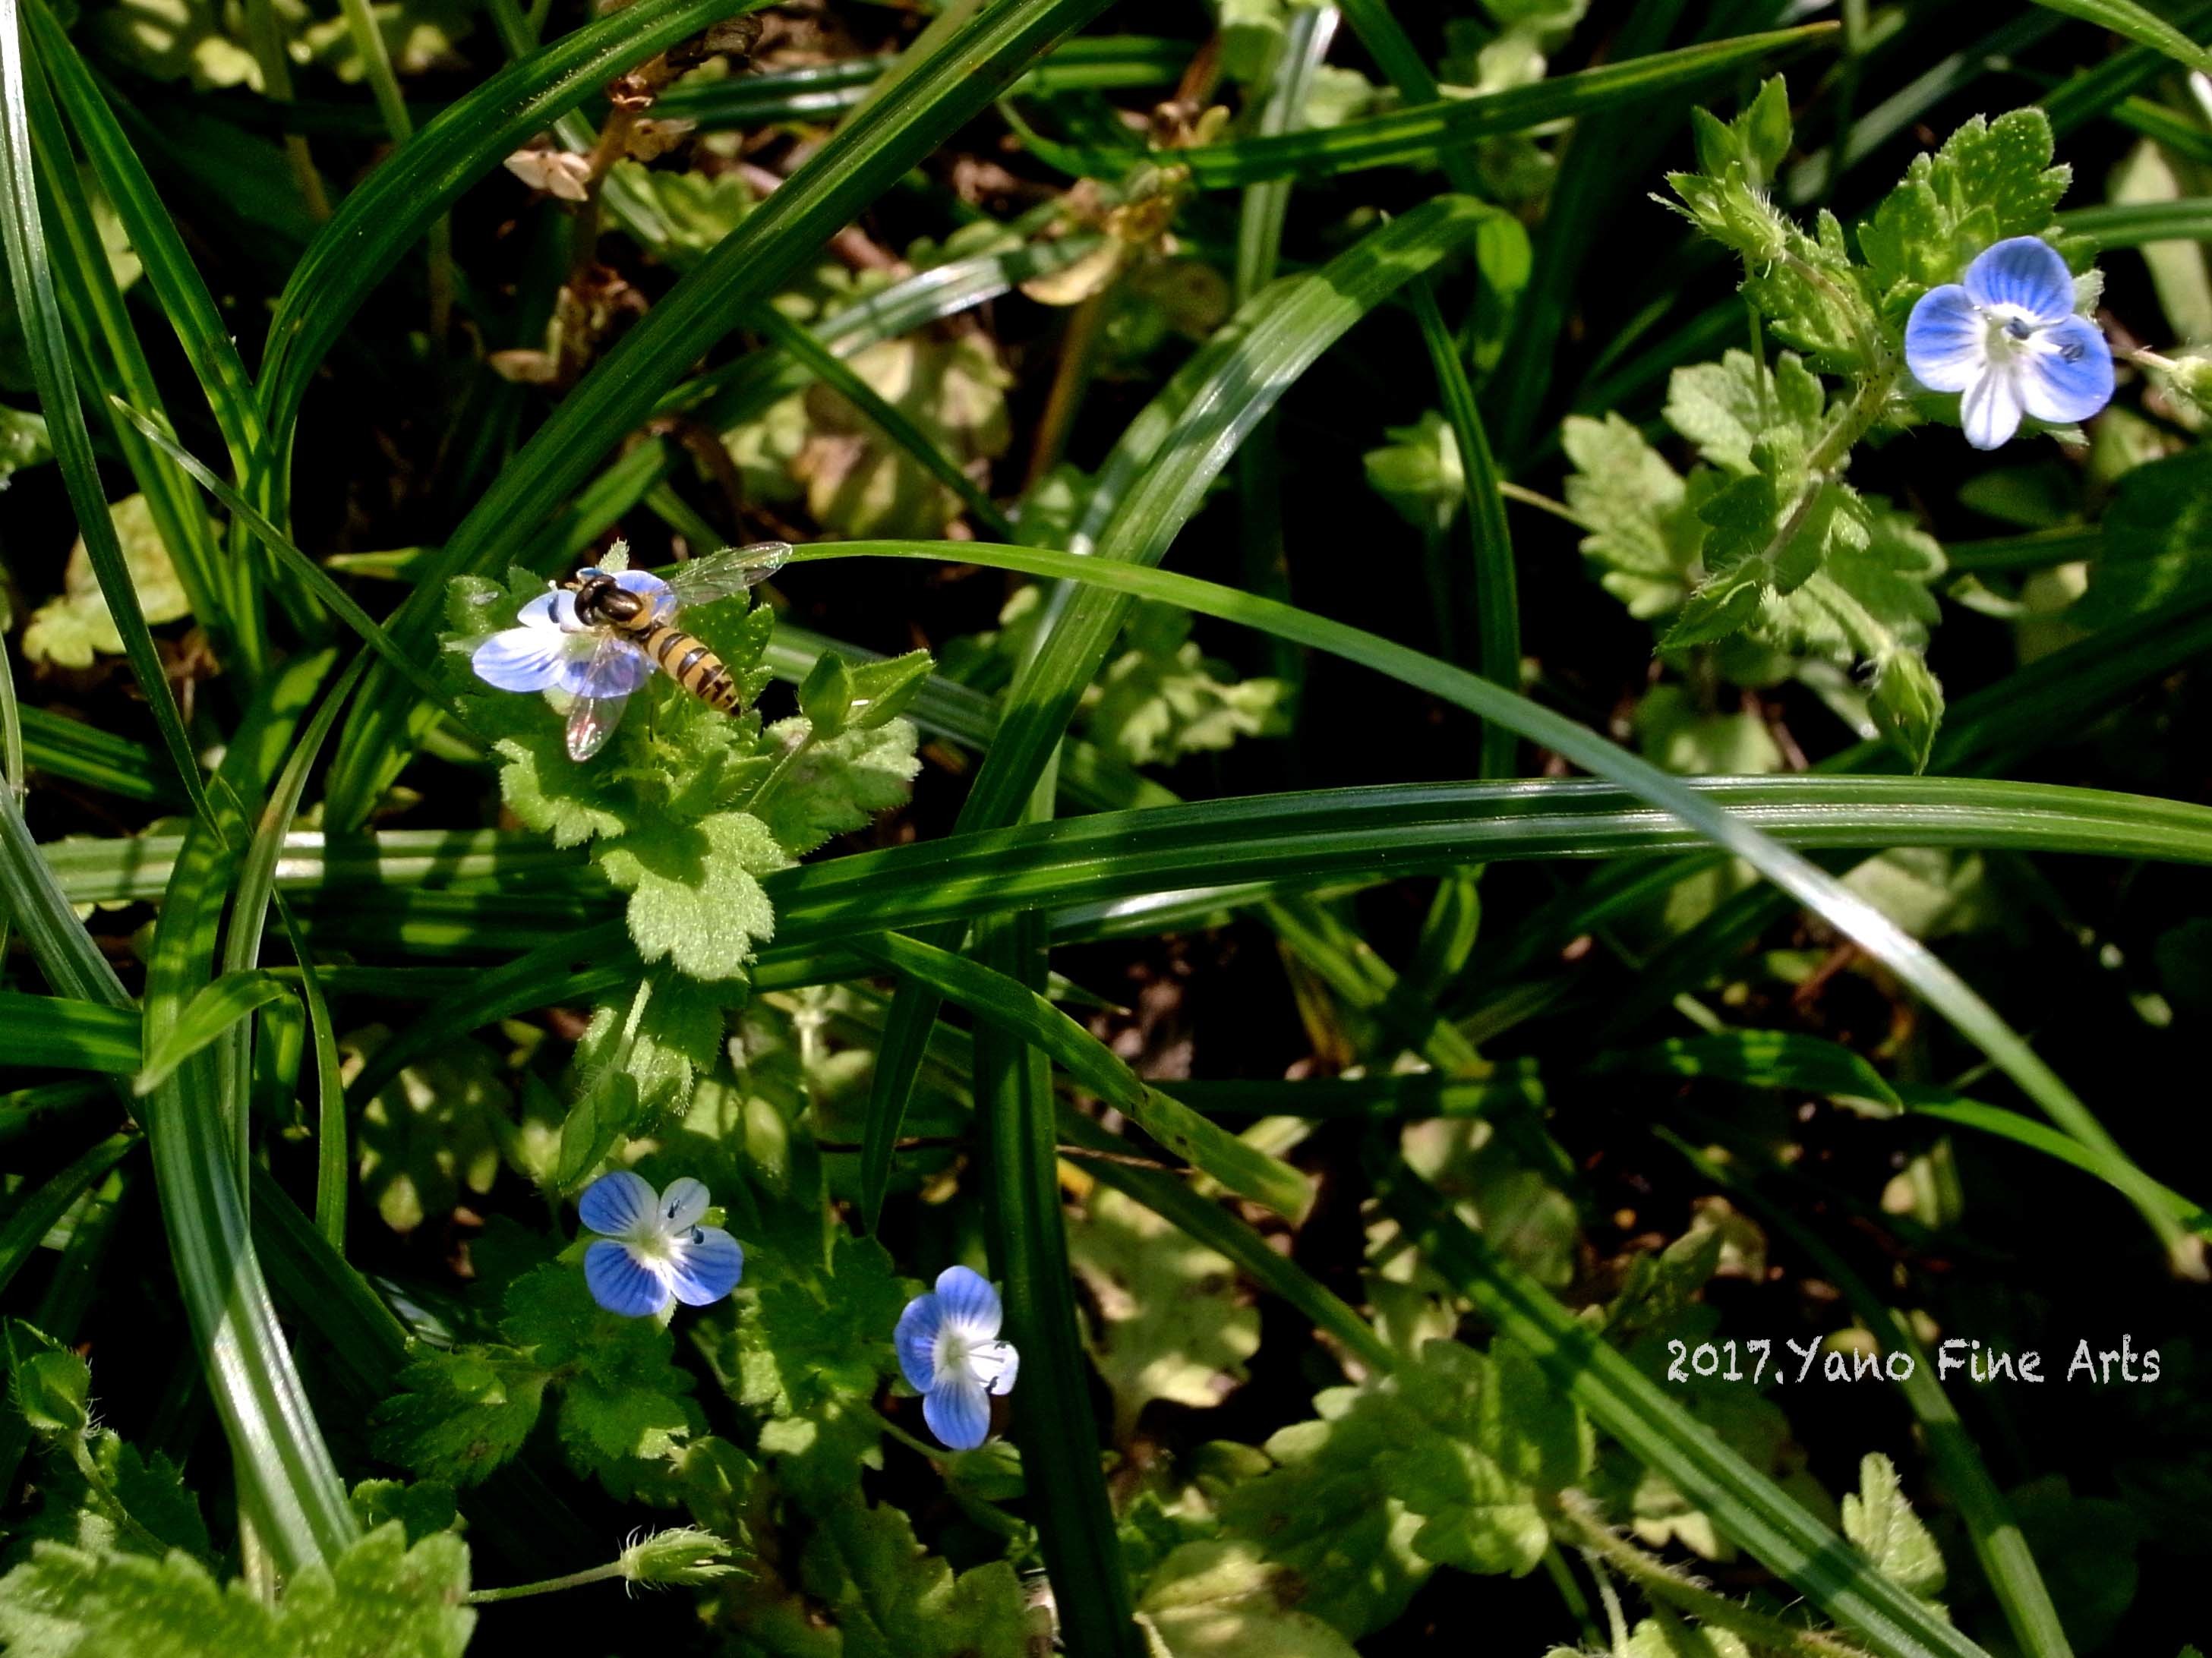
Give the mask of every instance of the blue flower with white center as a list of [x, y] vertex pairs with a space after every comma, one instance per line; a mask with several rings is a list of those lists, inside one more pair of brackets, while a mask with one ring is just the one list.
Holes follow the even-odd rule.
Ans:
[[742, 1248], [725, 1230], [698, 1224], [709, 1206], [709, 1189], [696, 1178], [678, 1178], [657, 1195], [648, 1181], [624, 1169], [605, 1175], [586, 1189], [578, 1206], [583, 1225], [603, 1236], [589, 1244], [583, 1260], [586, 1282], [595, 1300], [605, 1309], [632, 1318], [659, 1314], [674, 1300], [693, 1307], [709, 1304], [729, 1294], [741, 1278], [744, 1261]]
[[1018, 1359], [1015, 1347], [998, 1337], [1003, 1317], [1000, 1298], [989, 1282], [965, 1266], [947, 1267], [936, 1280], [935, 1291], [912, 1299], [901, 1315], [894, 1336], [899, 1363], [908, 1381], [922, 1394], [925, 1421], [941, 1442], [956, 1451], [975, 1448], [988, 1437], [990, 1422], [989, 1396], [1007, 1394], [1017, 1379]]
[[1917, 380], [1933, 391], [1962, 392], [1961, 422], [1970, 445], [1992, 450], [2014, 436], [2024, 414], [2048, 424], [2068, 425], [2087, 418], [2110, 401], [2115, 382], [2111, 349], [2094, 323], [2074, 313], [2075, 284], [2064, 260], [2050, 245], [2034, 237], [2015, 237], [1996, 243], [1972, 260], [1960, 282], [1934, 287], [1917, 302], [1905, 326], [1906, 364]]
[[[471, 653], [471, 665], [479, 678], [497, 689], [521, 692], [557, 689], [605, 699], [633, 695], [652, 677], [654, 666], [641, 652], [599, 653], [596, 665], [593, 657], [606, 630], [579, 619], [574, 592], [559, 588], [530, 599], [518, 612], [518, 625], [491, 635]], [[653, 602], [655, 618], [664, 620], [677, 609], [667, 583], [641, 570], [615, 573], [616, 585]], [[586, 569], [579, 577], [599, 574]]]

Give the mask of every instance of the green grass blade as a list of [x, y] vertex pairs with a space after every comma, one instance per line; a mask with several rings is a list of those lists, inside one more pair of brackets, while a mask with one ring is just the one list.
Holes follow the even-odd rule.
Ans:
[[1933, 1608], [1890, 1581], [1704, 1425], [1530, 1278], [1461, 1222], [1431, 1186], [1401, 1168], [1387, 1174], [1383, 1203], [1428, 1260], [1500, 1332], [1532, 1353], [1547, 1375], [1605, 1431], [1674, 1484], [1691, 1505], [1709, 1513], [1721, 1531], [1887, 1658], [1986, 1658], [1986, 1654]]
[[[428, 568], [394, 630], [404, 644], [419, 642], [435, 617], [447, 580], [465, 571], [499, 568], [533, 538], [541, 518], [581, 483], [601, 456], [643, 419], [691, 362], [757, 309], [836, 232], [979, 111], [1052, 42], [1101, 9], [1105, 0], [989, 0], [952, 46], [932, 54], [840, 130], [641, 319], [568, 396], [468, 515]], [[404, 746], [411, 711], [373, 678], [333, 768], [325, 805], [335, 824], [356, 824]], [[658, 0], [641, 0], [608, 22], [638, 17]]]
[[1658, 1135], [1723, 1190], [1740, 1198], [1796, 1246], [1828, 1281], [1835, 1284], [1887, 1351], [1910, 1356], [1910, 1375], [1898, 1385], [1920, 1427], [1944, 1491], [1964, 1521], [1978, 1558], [2022, 1651], [2033, 1658], [2072, 1658], [2072, 1649], [2020, 1527], [1941, 1384], [1936, 1369], [1913, 1334], [1911, 1326], [1814, 1230], [1800, 1224], [1791, 1209], [1662, 1127]]
[[197, 811], [207, 810], [196, 757], [139, 604], [112, 524], [84, 421], [53, 281], [53, 263], [38, 203], [30, 125], [29, 91], [17, 0], [0, 0], [0, 238], [4, 243], [15, 310], [58, 467], [133, 675], [155, 717], [171, 763]]
[[183, 447], [151, 416], [118, 401], [116, 407], [149, 439], [211, 495], [378, 654], [443, 707], [447, 699], [434, 676], [370, 617], [320, 566], [295, 546], [269, 519]]
[[2212, 73], [2212, 52], [2197, 45], [2173, 25], [2131, 0], [2033, 0], [2039, 6], [2107, 28], [2154, 51], [2194, 71]]
[[2212, 239], [2212, 197], [2195, 197], [2161, 201], [2107, 204], [2075, 210], [2059, 216], [2060, 225], [2067, 233], [2088, 237], [2105, 247], [2131, 247], [2166, 240], [2201, 242]]
[[1168, 1150], [1236, 1193], [1295, 1222], [1304, 1216], [1312, 1199], [1306, 1178], [1285, 1163], [1257, 1150], [1144, 1082], [1103, 1043], [1041, 995], [1002, 974], [953, 953], [897, 934], [887, 933], [852, 940], [852, 947], [960, 1003], [975, 1017], [1060, 1064], [1076, 1083], [1128, 1117]]
[[[2105, 58], [2062, 83], [2039, 100], [2055, 134], [2063, 137], [2090, 119], [2112, 112], [2144, 83], [2167, 71], [2169, 58], [2154, 45], [2137, 45]], [[2191, 3], [2175, 9], [2169, 21], [2193, 41], [2212, 21], [2212, 0], [2193, 0]]]
[[123, 799], [171, 808], [189, 808], [181, 792], [162, 775], [154, 755], [141, 744], [45, 709], [20, 709], [23, 763], [31, 769], [53, 778], [80, 783]]
[[318, 367], [369, 294], [463, 192], [515, 149], [633, 64], [747, 7], [749, 0], [636, 0], [636, 3], [592, 21], [494, 76], [458, 100], [400, 147], [343, 202], [302, 257], [276, 301], [259, 385], [269, 434], [271, 480], [278, 483], [301, 400]]
[[226, 1035], [259, 1008], [290, 995], [290, 987], [283, 981], [258, 970], [228, 973], [198, 990], [174, 1023], [165, 1030], [158, 1044], [148, 1048], [144, 1066], [133, 1082], [134, 1092], [143, 1096], [167, 1080], [190, 1058]]
[[258, 402], [236, 346], [174, 223], [94, 77], [43, 0], [33, 0], [28, 12], [42, 63], [61, 106], [143, 266], [145, 277], [194, 370], [238, 473], [247, 469], [258, 446], [261, 428]]
[[[2087, 1173], [2125, 1193], [2125, 1176], [2106, 1157], [2051, 1127], [2014, 1111], [1966, 1098], [1948, 1090], [1918, 1084], [1899, 1084], [1898, 1090], [1907, 1111], [2006, 1139]], [[2157, 1188], [2159, 1200], [2179, 1224], [2199, 1233], [2209, 1232], [2206, 1206], [2160, 1183]]]
[[[1132, 424], [1102, 469], [1078, 540], [1096, 549], [1081, 564], [1149, 565], [1158, 562], [1231, 457], [1297, 377], [1377, 303], [1471, 238], [1492, 209], [1464, 197], [1442, 197], [1423, 203], [1366, 236], [1317, 272], [1282, 279], [1250, 301]], [[957, 825], [966, 831], [1012, 822], [1028, 798], [1127, 616], [1127, 600], [1114, 593], [1077, 590], [1049, 602], [1038, 648], [1017, 675], [995, 741], [963, 805]], [[923, 993], [907, 993], [895, 1005], [871, 1089], [861, 1166], [862, 1215], [872, 1224], [887, 1186], [890, 1157], [935, 1004]]]
[[[1079, 1658], [1136, 1658], [1145, 1649], [1135, 1624], [1102, 1467], [1095, 1414], [1090, 1407], [1091, 1369], [1083, 1345], [1058, 1178], [1057, 1122], [1047, 1055], [1003, 1025], [986, 1021], [975, 1044], [975, 1095], [988, 1143], [988, 1220], [1012, 1332], [1023, 1357], [1029, 1400], [1015, 1418], [1015, 1433], [1069, 1652]], [[983, 961], [1008, 972], [1014, 987], [1031, 994], [1043, 984], [1045, 947], [1040, 920], [1032, 912], [987, 924], [978, 942]]]
[[[1318, 129], [1198, 148], [1176, 156], [1200, 189], [1230, 188], [1281, 177], [1322, 180], [1376, 167], [1421, 162], [1490, 137], [1522, 132], [1553, 122], [1611, 110], [1705, 82], [1741, 65], [1816, 43], [1836, 32], [1836, 24], [1820, 23], [1696, 46], [1548, 78], [1521, 87], [1432, 103]], [[1114, 177], [1121, 170], [1110, 156], [1083, 155], [1082, 170]]]
[[42, 1184], [21, 1193], [0, 1219], [0, 1291], [3, 1291], [48, 1233], [79, 1199], [139, 1142], [135, 1135], [117, 1134], [98, 1144]]
[[0, 1064], [74, 1069], [126, 1074], [137, 1069], [141, 1050], [139, 1019], [128, 1011], [94, 1002], [0, 990]]
[[[957, 553], [962, 562], [1090, 583], [1174, 603], [1197, 613], [1244, 623], [1367, 666], [1484, 717], [1506, 723], [1523, 736], [1671, 813], [1720, 848], [1744, 859], [1775, 884], [1883, 963], [1988, 1056], [2061, 1127], [2075, 1139], [2124, 1163], [2124, 1155], [2088, 1109], [2020, 1036], [1938, 957], [1828, 873], [1586, 727], [1468, 672], [1367, 632], [1277, 603], [1170, 573], [1098, 557], [963, 544]], [[946, 553], [939, 544], [855, 543], [801, 549], [794, 562], [856, 555], [941, 560]], [[2137, 1171], [2131, 1197], [2163, 1242], [2175, 1248], [2179, 1233]]]
[[[1475, 670], [1492, 683], [1513, 692], [1519, 689], [1521, 657], [1517, 593], [1512, 543], [1498, 472], [1458, 346], [1425, 281], [1414, 282], [1410, 295], [1438, 385], [1443, 411], [1453, 432], [1463, 470], [1472, 548], [1470, 580], [1450, 586], [1468, 593]], [[1486, 779], [1514, 775], [1517, 740], [1511, 730], [1486, 720], [1483, 729], [1477, 770]]]

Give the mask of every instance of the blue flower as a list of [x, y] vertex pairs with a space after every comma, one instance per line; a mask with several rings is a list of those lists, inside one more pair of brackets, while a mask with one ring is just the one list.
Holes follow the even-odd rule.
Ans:
[[587, 1246], [584, 1263], [586, 1282], [596, 1302], [608, 1310], [633, 1318], [659, 1314], [674, 1300], [693, 1307], [709, 1304], [729, 1294], [740, 1279], [744, 1261], [742, 1248], [725, 1230], [697, 1224], [709, 1206], [709, 1189], [695, 1178], [678, 1178], [657, 1196], [649, 1181], [625, 1169], [605, 1175], [587, 1188], [579, 1203], [580, 1218], [590, 1230], [605, 1235]]
[[2094, 323], [2075, 313], [2073, 281], [2063, 257], [2035, 237], [2015, 237], [1996, 243], [1971, 262], [1960, 283], [1938, 285], [1917, 301], [1905, 330], [1905, 361], [1913, 375], [1931, 391], [1962, 392], [1961, 422], [1972, 446], [1993, 450], [2014, 436], [2024, 414], [2053, 425], [2072, 424], [2094, 415], [2110, 400], [2115, 375], [2109, 346]]
[[955, 1450], [971, 1449], [983, 1443], [990, 1426], [989, 1395], [1006, 1395], [1015, 1384], [1019, 1358], [1013, 1345], [997, 1339], [1003, 1318], [1000, 1297], [989, 1283], [970, 1269], [955, 1265], [939, 1275], [934, 1291], [914, 1298], [902, 1312], [895, 1333], [895, 1345], [905, 1378], [923, 1395], [925, 1421], [941, 1442]]
[[[635, 693], [652, 677], [653, 664], [639, 651], [602, 659], [595, 668], [592, 660], [605, 631], [578, 617], [574, 592], [558, 588], [530, 599], [518, 611], [519, 625], [495, 633], [475, 647], [471, 665], [481, 680], [498, 689], [523, 692], [556, 689], [605, 698]], [[661, 620], [675, 609], [666, 582], [640, 570], [616, 574], [617, 586], [652, 600]], [[587, 568], [579, 577], [599, 574]]]

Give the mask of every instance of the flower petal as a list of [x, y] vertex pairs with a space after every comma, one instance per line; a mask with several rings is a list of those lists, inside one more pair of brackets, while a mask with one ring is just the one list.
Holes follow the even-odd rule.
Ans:
[[584, 1265], [587, 1284], [595, 1300], [604, 1309], [624, 1316], [639, 1317], [658, 1313], [669, 1303], [670, 1288], [635, 1257], [630, 1246], [609, 1239], [599, 1239], [586, 1248]]
[[1959, 284], [1946, 284], [1931, 289], [1915, 304], [1905, 329], [1905, 343], [1907, 367], [1920, 384], [1938, 392], [1962, 392], [1982, 373], [1986, 362], [1987, 324], [1975, 308], [1965, 288]]
[[471, 655], [471, 668], [484, 683], [501, 690], [521, 692], [542, 691], [560, 683], [568, 665], [563, 637], [557, 633], [531, 627], [517, 627], [495, 633], [478, 645]]
[[943, 1321], [963, 1348], [988, 1341], [999, 1335], [1003, 1316], [1000, 1297], [988, 1281], [965, 1266], [953, 1266], [942, 1272], [934, 1284]]
[[669, 1287], [676, 1299], [689, 1306], [705, 1306], [728, 1296], [742, 1278], [744, 1258], [742, 1247], [722, 1228], [693, 1228], [690, 1236], [672, 1245], [667, 1269]]
[[613, 1171], [593, 1182], [579, 1200], [579, 1216], [583, 1224], [592, 1231], [615, 1237], [647, 1236], [652, 1232], [657, 1195], [650, 1183], [633, 1170]]
[[967, 1365], [970, 1373], [992, 1395], [1001, 1396], [1011, 1392], [1018, 1374], [1018, 1354], [1012, 1343], [1000, 1340], [981, 1345], [969, 1351]]
[[550, 589], [525, 603], [518, 612], [518, 622], [523, 625], [535, 628], [554, 629], [560, 626], [555, 614], [556, 599], [561, 596], [556, 591]]
[[932, 1432], [948, 1448], [957, 1450], [973, 1449], [982, 1443], [989, 1430], [990, 1412], [986, 1390], [971, 1378], [956, 1374], [945, 1378], [924, 1394], [924, 1418]]
[[2073, 312], [2073, 279], [2063, 258], [2050, 245], [2033, 236], [2021, 236], [2001, 240], [1983, 252], [1969, 265], [1963, 277], [1965, 289], [1973, 301], [1984, 307], [2002, 304], [2016, 306], [2040, 322], [2053, 322]]
[[696, 1225], [709, 1206], [710, 1192], [704, 1183], [692, 1177], [684, 1177], [672, 1182], [660, 1193], [658, 1201], [659, 1224], [670, 1233], [681, 1232]]
[[2114, 386], [2114, 367], [2109, 346], [2095, 324], [2078, 316], [2069, 316], [2040, 332], [2037, 343], [2045, 348], [2023, 364], [2019, 376], [2021, 398], [2027, 413], [2040, 422], [2068, 425], [2094, 415], [2111, 399]]
[[2008, 440], [2017, 430], [2023, 410], [2012, 372], [1996, 369], [1982, 375], [1966, 389], [1961, 402], [1961, 420], [1968, 442], [1977, 449], [1991, 450]]
[[939, 1297], [927, 1293], [912, 1299], [902, 1311], [895, 1330], [894, 1343], [902, 1373], [909, 1384], [926, 1394], [937, 1382], [934, 1349], [940, 1329], [942, 1313]]

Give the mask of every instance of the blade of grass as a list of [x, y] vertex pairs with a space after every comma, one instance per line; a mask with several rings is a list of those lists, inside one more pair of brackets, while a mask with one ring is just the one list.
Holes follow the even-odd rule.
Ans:
[[[962, 544], [960, 561], [1032, 574], [1071, 579], [1174, 603], [1195, 612], [1254, 626], [1373, 669], [1486, 718], [1501, 721], [1572, 763], [1621, 784], [1752, 866], [1886, 965], [1988, 1056], [2057, 1125], [2081, 1142], [2125, 1163], [2125, 1156], [2091, 1112], [2020, 1036], [1938, 957], [1828, 873], [1589, 729], [1468, 672], [1376, 635], [1304, 611], [1170, 573], [1109, 560], [1026, 549]], [[935, 544], [854, 543], [803, 548], [793, 562], [857, 555], [942, 560], [945, 550]], [[2131, 1172], [2131, 1198], [2169, 1251], [2179, 1243], [2179, 1232], [2149, 1191], [2148, 1178]]]
[[2047, 1588], [2017, 1521], [1941, 1384], [1937, 1373], [1905, 1319], [1815, 1231], [1759, 1187], [1717, 1164], [1662, 1126], [1654, 1133], [1707, 1179], [1746, 1204], [1796, 1244], [1828, 1282], [1835, 1285], [1888, 1351], [1905, 1353], [1912, 1361], [1899, 1388], [1919, 1424], [1942, 1485], [1964, 1522], [1972, 1546], [2021, 1650], [2032, 1658], [2072, 1658], [2072, 1651]]
[[123, 799], [172, 807], [187, 807], [184, 796], [161, 773], [154, 755], [142, 744], [42, 708], [20, 709], [23, 764], [53, 778], [80, 783]]
[[1063, 1066], [1075, 1083], [1127, 1116], [1169, 1151], [1237, 1193], [1297, 1222], [1311, 1205], [1311, 1187], [1298, 1171], [1221, 1129], [1139, 1078], [1109, 1049], [1044, 998], [1012, 979], [954, 953], [897, 934], [884, 933], [854, 938], [849, 946], [957, 1001], [979, 1020], [997, 1028]]
[[[2002, 1139], [2069, 1165], [2126, 1193], [2107, 1159], [2058, 1131], [2016, 1112], [1961, 1096], [1948, 1090], [1901, 1083], [1897, 1090], [1907, 1111]], [[2179, 1224], [2202, 1234], [2209, 1231], [2206, 1207], [2179, 1192], [2160, 1184], [2160, 1199]]]
[[134, 1013], [94, 1002], [0, 990], [0, 1064], [125, 1073], [137, 1070], [141, 1051], [139, 1022]]
[[17, 0], [0, 0], [0, 238], [4, 243], [16, 314], [58, 467], [133, 676], [155, 718], [171, 763], [197, 811], [207, 811], [197, 759], [143, 616], [109, 513], [83, 416], [53, 281], [53, 261], [39, 209], [30, 125], [29, 92]]
[[[1000, 1023], [986, 1021], [975, 1044], [975, 1095], [988, 1146], [988, 1220], [1011, 1327], [1036, 1396], [1016, 1419], [1015, 1433], [1037, 1515], [1040, 1540], [1070, 1652], [1082, 1658], [1137, 1658], [1142, 1651], [1105, 1485], [1060, 1193], [1057, 1124], [1047, 1054]], [[985, 924], [980, 943], [984, 960], [1017, 971], [1012, 987], [1030, 995], [1043, 985], [1045, 951], [1041, 921], [1033, 912]]]
[[2045, 9], [2098, 25], [2144, 46], [2194, 71], [2212, 73], [2212, 54], [2166, 21], [2130, 0], [2033, 0]]
[[[1256, 296], [1188, 363], [1128, 428], [1101, 470], [1073, 544], [1090, 554], [1078, 562], [1146, 566], [1158, 562], [1233, 453], [1303, 372], [1380, 301], [1468, 240], [1492, 209], [1463, 197], [1441, 197], [1423, 203], [1370, 234], [1316, 272], [1282, 279]], [[1080, 697], [1119, 633], [1129, 601], [1114, 593], [1070, 588], [1048, 597], [1037, 648], [1017, 674], [994, 743], [959, 812], [960, 830], [995, 828], [1017, 816], [1048, 763]], [[936, 1015], [935, 1001], [920, 991], [903, 991], [896, 1000], [873, 1078], [866, 1122], [861, 1172], [863, 1222], [871, 1224], [879, 1209], [923, 1037]]]
[[[1188, 149], [1176, 156], [1199, 189], [1231, 188], [1271, 179], [1294, 178], [1320, 181], [1370, 168], [1425, 161], [1488, 137], [1516, 133], [1654, 98], [1717, 77], [1733, 68], [1821, 42], [1838, 30], [1834, 23], [1820, 23], [1695, 46], [1552, 77], [1528, 85], [1420, 106], [1322, 128]], [[1074, 161], [1084, 172], [1116, 177], [1120, 170], [1110, 157], [1079, 154]]]
[[140, 1141], [135, 1135], [116, 1134], [93, 1147], [43, 1183], [19, 1193], [0, 1220], [0, 1291], [3, 1291], [54, 1225]]
[[1662, 1473], [1726, 1535], [1887, 1658], [1987, 1658], [1985, 1653], [1929, 1606], [1896, 1585], [1732, 1449], [1534, 1281], [1465, 1225], [1428, 1184], [1401, 1166], [1380, 1174], [1383, 1204], [1427, 1259], [1497, 1329], [1531, 1353], [1547, 1376], [1602, 1429], [1650, 1467]]
[[258, 1008], [291, 995], [290, 987], [273, 976], [256, 970], [227, 973], [197, 991], [175, 1023], [164, 1032], [159, 1046], [149, 1048], [144, 1065], [135, 1078], [133, 1091], [144, 1096], [169, 1078], [186, 1060], [230, 1032]]
[[[633, 326], [559, 405], [451, 537], [402, 611], [393, 631], [404, 644], [416, 645], [429, 629], [452, 575], [499, 567], [535, 536], [540, 519], [586, 477], [595, 461], [642, 420], [690, 364], [765, 301], [824, 241], [961, 126], [1057, 39], [1102, 9], [1105, 0], [989, 0], [955, 44], [929, 56], [845, 125]], [[356, 824], [396, 763], [404, 760], [412, 710], [379, 682], [373, 677], [332, 768], [325, 804], [331, 823]], [[656, 1], [640, 0], [618, 17], [635, 17]]]

